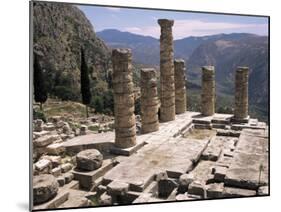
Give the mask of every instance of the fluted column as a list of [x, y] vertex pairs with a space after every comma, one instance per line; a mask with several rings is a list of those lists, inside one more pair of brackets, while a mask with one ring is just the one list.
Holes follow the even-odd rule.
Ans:
[[202, 68], [202, 85], [201, 104], [201, 111], [202, 115], [209, 116], [213, 115], [215, 112], [215, 71], [214, 66], [205, 66], [203, 67]]
[[186, 85], [186, 79], [185, 72], [186, 70], [185, 65], [185, 61], [181, 59], [176, 59], [178, 60], [174, 60], [175, 78], [175, 106], [176, 114], [180, 114], [186, 112], [186, 88], [185, 83]]
[[159, 103], [157, 89], [157, 82], [156, 73], [155, 69], [149, 68], [143, 68], [145, 69], [141, 69], [141, 119], [142, 125], [141, 132], [143, 133], [147, 133], [157, 131], [159, 128], [158, 111], [159, 107]]
[[132, 54], [130, 49], [114, 49], [112, 52], [113, 78], [114, 103], [115, 125], [115, 145], [120, 148], [127, 148], [136, 145], [136, 125], [134, 111], [134, 87], [133, 82], [132, 63]]
[[160, 113], [160, 121], [165, 122], [170, 121], [175, 119], [175, 95], [174, 72], [174, 66], [173, 59], [174, 55], [173, 48], [173, 42], [172, 27], [175, 21], [164, 19], [159, 19], [158, 22], [161, 28], [160, 45], [160, 98], [161, 102]]

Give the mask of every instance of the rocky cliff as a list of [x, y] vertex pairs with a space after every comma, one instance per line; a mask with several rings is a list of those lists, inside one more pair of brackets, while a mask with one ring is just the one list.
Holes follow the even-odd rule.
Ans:
[[34, 53], [39, 54], [39, 61], [42, 67], [45, 71], [46, 81], [48, 86], [49, 94], [57, 96], [64, 95], [69, 95], [70, 99], [78, 100], [80, 97], [80, 48], [84, 47], [86, 60], [93, 80], [105, 82], [107, 78], [107, 73], [110, 66], [110, 54], [109, 50], [102, 40], [96, 37], [93, 26], [81, 11], [75, 6], [69, 4], [59, 3], [52, 3], [34, 2], [33, 8], [34, 40]]

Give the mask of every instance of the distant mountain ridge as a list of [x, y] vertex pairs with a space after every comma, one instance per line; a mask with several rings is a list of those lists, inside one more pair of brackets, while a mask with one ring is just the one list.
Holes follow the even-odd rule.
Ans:
[[[129, 32], [121, 31], [114, 29], [108, 29], [101, 31], [97, 32], [96, 35], [103, 40], [112, 48], [130, 48], [132, 49], [134, 61], [137, 63], [148, 65], [154, 65], [159, 63], [159, 40], [151, 36], [145, 36]], [[176, 40], [174, 40], [175, 57], [179, 57], [187, 60], [194, 50], [199, 46], [204, 43], [215, 41], [220, 39], [229, 40], [238, 40], [242, 38], [249, 37], [257, 37], [257, 35], [245, 33], [234, 33], [230, 34], [220, 34], [204, 36], [198, 37], [192, 36]]]
[[[250, 108], [254, 110], [253, 114], [257, 113], [266, 119], [268, 110], [268, 37], [245, 33], [233, 33], [231, 34], [221, 34], [197, 37], [193, 36], [181, 39], [174, 40], [174, 58], [183, 58], [186, 62], [187, 68], [188, 81], [200, 85], [201, 81], [201, 67], [205, 65], [214, 65], [216, 70], [216, 81], [217, 95], [227, 98], [228, 105], [233, 105], [234, 87], [234, 77], [237, 66], [249, 66], [250, 70], [249, 85], [249, 94]], [[120, 47], [132, 49], [133, 57], [133, 61], [138, 64], [150, 65], [158, 68], [160, 59], [159, 56], [159, 40], [153, 37], [138, 35], [128, 32], [123, 32], [111, 29], [95, 33], [110, 47], [113, 48]]]

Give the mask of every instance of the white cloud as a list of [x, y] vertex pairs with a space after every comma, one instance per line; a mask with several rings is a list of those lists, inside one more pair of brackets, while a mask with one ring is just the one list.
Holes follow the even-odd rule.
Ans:
[[121, 8], [111, 7], [106, 7], [106, 9], [112, 11], [116, 11], [116, 12], [121, 10]]
[[[199, 20], [175, 20], [173, 28], [173, 33], [174, 39], [178, 39], [190, 36], [199, 36], [216, 34], [226, 32], [246, 32], [253, 33], [261, 31], [267, 32], [267, 24], [249, 24], [237, 23], [215, 22], [206, 22]], [[124, 30], [134, 33], [143, 35], [152, 36], [159, 39], [160, 33], [160, 26], [155, 21], [155, 25], [147, 26], [139, 28], [140, 27], [132, 27], [124, 28]]]

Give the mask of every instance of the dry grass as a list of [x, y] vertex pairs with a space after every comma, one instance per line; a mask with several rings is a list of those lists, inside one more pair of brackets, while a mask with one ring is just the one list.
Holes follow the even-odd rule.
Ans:
[[185, 138], [200, 139], [204, 139], [209, 138], [215, 135], [216, 133], [216, 131], [215, 130], [201, 129], [193, 129], [192, 131], [188, 132], [184, 135]]

